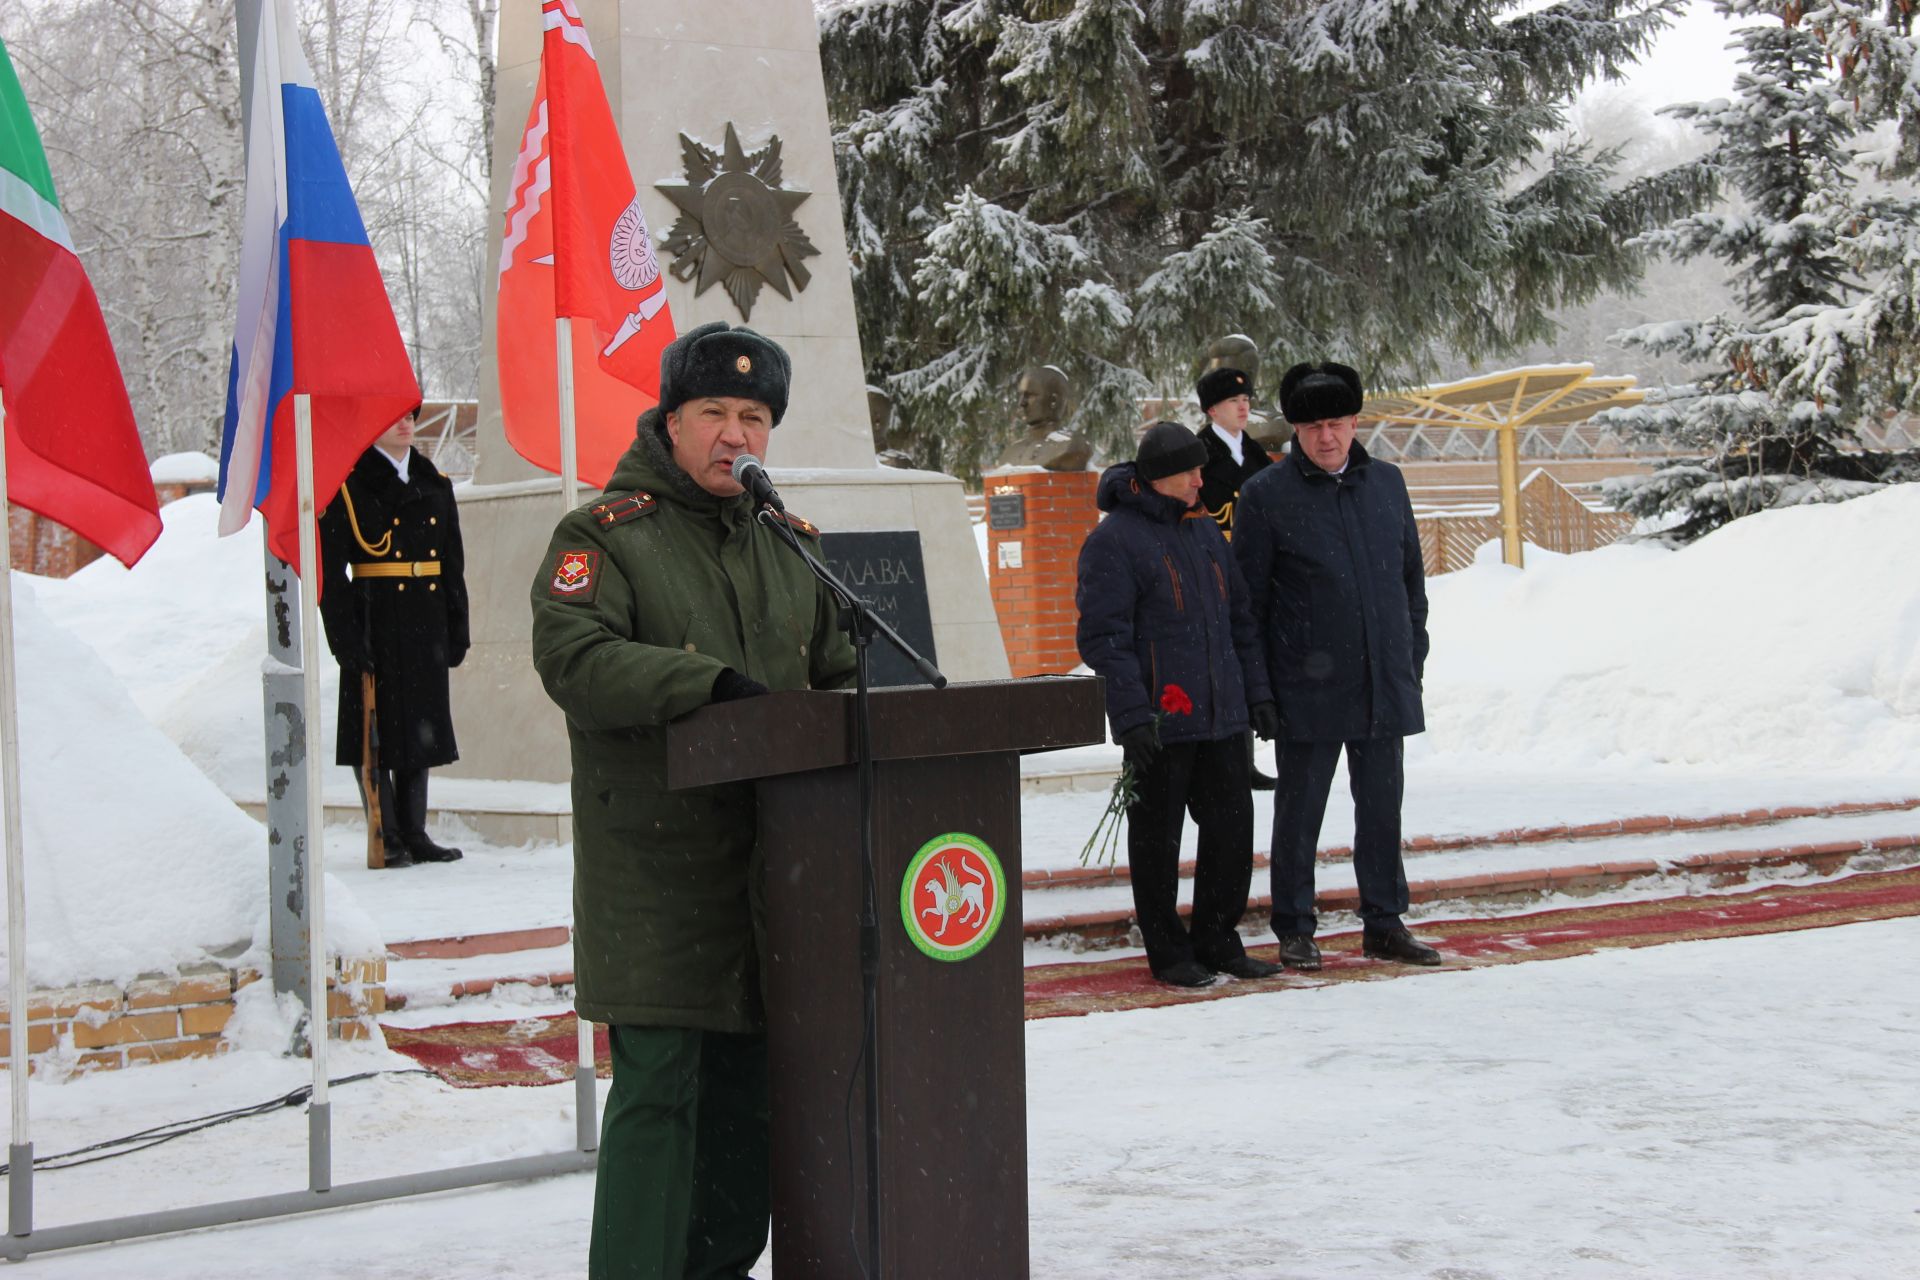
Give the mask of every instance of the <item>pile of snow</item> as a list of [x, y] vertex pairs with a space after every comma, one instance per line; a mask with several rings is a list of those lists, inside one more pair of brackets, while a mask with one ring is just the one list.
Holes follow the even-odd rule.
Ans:
[[[266, 604], [261, 519], [228, 538], [217, 536], [218, 502], [212, 494], [191, 495], [162, 507], [162, 537], [132, 570], [104, 557], [64, 581], [44, 581], [39, 588], [48, 613], [89, 638], [144, 713], [229, 797], [258, 802], [266, 792], [261, 666], [266, 654]], [[320, 636], [321, 716], [316, 730], [326, 760], [332, 761], [338, 672]]]
[[202, 452], [183, 452], [163, 455], [152, 462], [150, 472], [155, 484], [210, 484], [218, 482], [219, 464], [215, 459]]
[[15, 574], [15, 640], [19, 674], [23, 849], [27, 900], [26, 951], [30, 984], [44, 988], [91, 980], [124, 981], [146, 971], [169, 971], [236, 944], [251, 945], [265, 916], [265, 829], [234, 806], [133, 704], [117, 680], [81, 638], [48, 618], [35, 601], [31, 578]]
[[[212, 672], [238, 666], [229, 657], [251, 638], [252, 653], [227, 700], [251, 703], [251, 753], [258, 789], [264, 790], [260, 671], [264, 648], [262, 565], [258, 527], [231, 539], [214, 539], [214, 499], [198, 495], [163, 508], [163, 537], [132, 571], [104, 558], [64, 581], [14, 574], [29, 978], [37, 988], [91, 980], [125, 981], [143, 972], [168, 971], [239, 947], [263, 953], [267, 939], [267, 841], [264, 826], [242, 812], [160, 726], [166, 710], [194, 697]], [[343, 888], [329, 876], [328, 931], [333, 948], [357, 954], [379, 947], [378, 930]]]
[[1432, 653], [1424, 679], [1429, 751], [1522, 755], [1537, 765], [1574, 767], [1604, 761], [1920, 775], [1920, 580], [1907, 557], [1920, 524], [1920, 485], [1899, 486], [1842, 504], [1781, 509], [1741, 519], [1680, 551], [1630, 544], [1567, 557], [1528, 547], [1524, 571], [1501, 565], [1493, 546], [1468, 570], [1430, 580]]

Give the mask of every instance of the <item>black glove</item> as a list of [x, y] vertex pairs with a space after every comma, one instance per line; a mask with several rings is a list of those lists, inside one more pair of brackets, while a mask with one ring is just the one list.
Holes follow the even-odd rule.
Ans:
[[1252, 706], [1249, 710], [1249, 718], [1254, 732], [1261, 740], [1270, 742], [1276, 740], [1281, 732], [1282, 724], [1276, 705], [1270, 701], [1263, 701]]
[[710, 698], [714, 703], [726, 702], [760, 695], [771, 692], [767, 686], [730, 668], [725, 668], [715, 679], [711, 689]]
[[1138, 773], [1147, 769], [1161, 748], [1155, 730], [1151, 724], [1142, 724], [1121, 733], [1116, 740], [1123, 750], [1125, 761]]

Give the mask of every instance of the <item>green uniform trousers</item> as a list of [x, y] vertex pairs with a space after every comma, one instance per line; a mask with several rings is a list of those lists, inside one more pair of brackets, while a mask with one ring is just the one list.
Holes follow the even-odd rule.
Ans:
[[599, 1146], [589, 1263], [590, 1280], [743, 1280], [768, 1243], [770, 1210], [768, 1045], [764, 1033], [746, 1035], [675, 1028], [614, 1025], [608, 1028], [613, 1072]]

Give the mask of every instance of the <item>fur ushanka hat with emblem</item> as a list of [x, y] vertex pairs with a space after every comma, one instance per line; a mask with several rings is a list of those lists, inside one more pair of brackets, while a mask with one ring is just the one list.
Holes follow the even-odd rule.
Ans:
[[1236, 368], [1223, 366], [1209, 371], [1199, 379], [1196, 388], [1196, 396], [1203, 412], [1222, 401], [1241, 395], [1252, 395], [1251, 380], [1245, 372]]
[[678, 337], [662, 351], [659, 410], [663, 418], [689, 400], [707, 397], [736, 397], [758, 401], [769, 406], [773, 425], [779, 425], [787, 406], [791, 373], [790, 358], [781, 346], [753, 330], [717, 321], [699, 326]]

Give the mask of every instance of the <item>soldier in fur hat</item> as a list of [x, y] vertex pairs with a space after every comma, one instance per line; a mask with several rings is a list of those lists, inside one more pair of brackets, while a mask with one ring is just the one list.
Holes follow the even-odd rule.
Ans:
[[[588, 1275], [656, 1279], [744, 1275], [766, 1246], [770, 1211], [768, 1060], [760, 966], [765, 953], [764, 878], [751, 782], [669, 791], [666, 784], [666, 725], [699, 706], [778, 690], [843, 687], [854, 682], [854, 656], [832, 599], [758, 515], [732, 468], [742, 454], [762, 456], [787, 407], [791, 370], [786, 351], [753, 330], [714, 322], [688, 331], [663, 351], [660, 404], [640, 416], [634, 445], [619, 463], [602, 498], [563, 517], [533, 583], [533, 660], [548, 693], [565, 714], [572, 757], [576, 1006], [581, 1016], [608, 1025], [614, 1076], [599, 1151]], [[796, 515], [784, 518], [818, 555], [818, 530]]]

